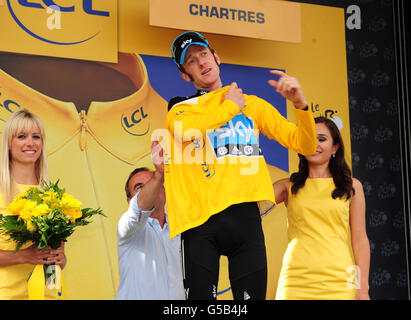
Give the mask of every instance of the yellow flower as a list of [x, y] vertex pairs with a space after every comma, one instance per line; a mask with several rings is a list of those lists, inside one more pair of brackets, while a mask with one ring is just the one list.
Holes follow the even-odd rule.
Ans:
[[11, 215], [19, 215], [20, 212], [24, 205], [22, 201], [23, 200], [16, 199], [10, 203], [7, 208], [7, 212]]
[[70, 219], [70, 220], [73, 224], [74, 223], [76, 219], [80, 218], [82, 215], [82, 211], [80, 209], [76, 208], [72, 208], [70, 209], [64, 209], [61, 211], [64, 215], [72, 217]]
[[19, 215], [22, 219], [26, 220], [26, 219], [30, 218], [33, 210], [36, 206], [37, 205], [34, 201], [26, 199], [18, 199], [13, 201], [12, 201], [7, 208], [7, 212], [12, 215]]
[[80, 218], [82, 216], [82, 212], [80, 208], [83, 204], [73, 196], [69, 194], [65, 193], [64, 193], [60, 202], [60, 205], [62, 209], [61, 212], [63, 214], [71, 217], [70, 220], [73, 224], [74, 223], [76, 219]]
[[33, 210], [33, 216], [37, 217], [39, 216], [43, 216], [49, 213], [51, 210], [47, 204], [42, 203], [42, 204], [37, 205]]
[[20, 217], [25, 221], [27, 221], [31, 219], [36, 212], [35, 211], [36, 204], [34, 201], [28, 200], [25, 205], [22, 209], [20, 213]]
[[64, 193], [61, 200], [61, 206], [66, 209], [74, 208], [79, 209], [82, 205], [82, 203], [73, 196], [69, 194], [65, 193]]
[[56, 193], [52, 190], [51, 190], [44, 192], [44, 193], [42, 197], [43, 202], [44, 202], [49, 206], [51, 210], [54, 210], [61, 207], [61, 202], [59, 198], [58, 197], [57, 193]]
[[7, 208], [7, 212], [12, 215], [18, 215], [19, 219], [23, 219], [27, 224], [27, 228], [32, 231], [35, 229], [31, 221], [32, 218], [42, 216], [47, 214], [50, 212], [50, 208], [45, 204], [38, 204], [34, 201], [26, 199], [17, 199], [10, 203]]

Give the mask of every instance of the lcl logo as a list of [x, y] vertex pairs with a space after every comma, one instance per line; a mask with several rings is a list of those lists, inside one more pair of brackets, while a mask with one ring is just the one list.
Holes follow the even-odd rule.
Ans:
[[[22, 30], [23, 30], [31, 36], [45, 42], [58, 45], [72, 45], [82, 43], [90, 40], [99, 34], [99, 31], [96, 32], [85, 38], [74, 41], [58, 41], [54, 39], [49, 39], [31, 30], [27, 23], [23, 23], [22, 19], [17, 16], [16, 12], [17, 6], [29, 8], [35, 10], [45, 10], [49, 8], [65, 13], [72, 13], [81, 10], [91, 17], [110, 17], [110, 12], [96, 9], [93, 6], [93, 0], [82, 0], [82, 6], [81, 8], [73, 4], [74, 0], [72, 0], [71, 5], [62, 6], [58, 4], [53, 0], [17, 0], [17, 4], [15, 0], [6, 0], [9, 11], [12, 17]], [[63, 1], [67, 3], [68, 1]]]
[[134, 136], [142, 136], [148, 133], [150, 129], [150, 122], [148, 118], [150, 116], [144, 112], [143, 105], [134, 110], [131, 114], [127, 115], [128, 114], [122, 114], [121, 119], [121, 124], [123, 129], [128, 133]]

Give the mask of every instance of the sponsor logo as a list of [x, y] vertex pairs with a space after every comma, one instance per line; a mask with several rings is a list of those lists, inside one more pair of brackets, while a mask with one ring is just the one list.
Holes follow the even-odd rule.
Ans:
[[204, 163], [201, 164], [201, 167], [204, 173], [205, 173], [205, 177], [210, 179], [211, 178], [215, 175], [215, 166], [212, 164], [208, 164], [204, 162]]
[[150, 126], [149, 115], [144, 112], [144, 107], [142, 106], [133, 111], [130, 115], [123, 113], [121, 117], [121, 125], [124, 130], [129, 134], [136, 136], [142, 136], [147, 134], [150, 130]]
[[192, 39], [191, 39], [184, 41], [181, 46], [182, 50], [188, 43], [189, 45], [192, 41]]
[[232, 156], [262, 156], [262, 153], [255, 135], [254, 134], [254, 125], [252, 120], [241, 114], [234, 117], [234, 118], [218, 129], [207, 134], [207, 137], [213, 148], [216, 159], [218, 159], [229, 155]]
[[16, 108], [20, 108], [20, 105], [16, 102], [12, 100], [8, 99], [3, 100], [1, 96], [2, 94], [0, 91], [0, 108], [4, 108], [5, 109], [9, 112], [12, 113], [18, 109]]
[[[86, 20], [82, 19], [80, 20], [72, 18], [65, 20], [65, 28], [69, 29], [78, 30], [78, 21], [87, 21], [87, 25], [98, 25], [98, 23], [93, 24], [88, 21], [92, 16], [95, 19], [102, 19], [110, 17], [110, 12], [102, 10], [97, 10], [94, 6], [93, 0], [71, 1], [65, 1], [65, 3], [70, 2], [65, 6], [57, 5], [54, 0], [6, 0], [9, 11], [12, 17], [21, 29], [31, 36], [44, 42], [57, 45], [73, 45], [86, 42], [97, 36], [100, 32], [100, 30], [90, 30], [89, 34], [78, 39], [73, 39], [70, 41], [64, 41], [60, 39], [61, 34], [57, 34], [52, 37], [45, 22], [43, 30], [37, 20], [35, 24], [29, 22], [29, 20], [33, 21], [32, 14], [29, 10], [50, 10], [50, 8], [60, 13], [71, 14], [76, 13], [87, 16]], [[79, 6], [73, 3], [83, 2], [81, 6]], [[76, 33], [74, 30], [72, 33]]]
[[311, 103], [311, 110], [314, 114], [315, 113], [319, 112], [321, 116], [322, 116], [331, 120], [335, 123], [339, 130], [343, 130], [342, 129], [344, 126], [343, 120], [336, 114], [338, 114], [338, 110], [334, 109], [327, 109], [323, 110], [319, 104], [317, 104]]

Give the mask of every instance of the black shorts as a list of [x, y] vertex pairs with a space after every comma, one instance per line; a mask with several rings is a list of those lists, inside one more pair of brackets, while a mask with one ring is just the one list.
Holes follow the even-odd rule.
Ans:
[[234, 298], [239, 299], [247, 298], [254, 299], [265, 299], [267, 280], [267, 264], [265, 244], [260, 215], [257, 203], [252, 202], [233, 205], [221, 212], [212, 216], [202, 225], [186, 231], [182, 234], [184, 257], [185, 288], [189, 299], [215, 299], [218, 281], [220, 256], [223, 255], [227, 256], [229, 264], [229, 276]]

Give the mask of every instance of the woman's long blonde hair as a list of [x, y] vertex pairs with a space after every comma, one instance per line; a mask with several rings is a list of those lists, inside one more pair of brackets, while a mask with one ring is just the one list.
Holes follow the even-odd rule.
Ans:
[[2, 143], [0, 153], [0, 187], [5, 199], [8, 203], [12, 201], [14, 196], [18, 194], [19, 191], [16, 183], [13, 178], [11, 170], [11, 151], [10, 153], [12, 139], [20, 133], [29, 131], [34, 124], [39, 128], [43, 144], [40, 156], [35, 165], [35, 174], [40, 186], [43, 182], [48, 180], [48, 168], [45, 147], [45, 131], [44, 126], [40, 118], [26, 109], [22, 109], [13, 113], [6, 122], [3, 128], [2, 137]]

